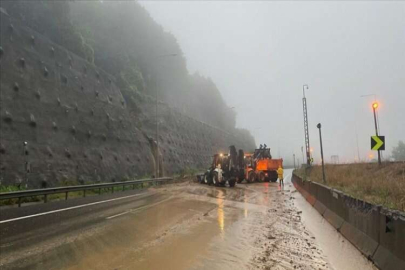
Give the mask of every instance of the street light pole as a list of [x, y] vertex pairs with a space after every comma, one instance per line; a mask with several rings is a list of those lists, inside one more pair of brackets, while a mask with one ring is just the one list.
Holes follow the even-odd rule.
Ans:
[[[374, 102], [372, 106], [373, 110], [374, 120], [375, 126], [376, 136], [379, 136], [378, 131], [377, 119], [376, 115], [376, 111], [378, 107], [378, 103], [376, 102]], [[380, 166], [381, 164], [381, 157], [380, 150], [377, 150], [378, 154], [378, 162]]]
[[310, 166], [311, 164], [310, 146], [309, 135], [309, 129], [307, 107], [307, 103], [305, 95], [305, 89], [309, 89], [308, 85], [303, 85], [303, 107], [304, 123], [305, 141], [306, 153], [307, 161], [307, 165]]
[[323, 183], [326, 183], [325, 171], [324, 164], [323, 147], [322, 140], [321, 127], [321, 123], [318, 123], [317, 127], [319, 130], [320, 144], [321, 152], [322, 168], [323, 179]]
[[294, 168], [295, 169], [296, 169], [295, 156], [295, 154], [293, 154]]

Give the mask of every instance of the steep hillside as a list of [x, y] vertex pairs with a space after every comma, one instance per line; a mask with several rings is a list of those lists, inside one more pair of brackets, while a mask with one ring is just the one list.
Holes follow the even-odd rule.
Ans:
[[[148, 49], [146, 45], [137, 49], [136, 54], [124, 49], [133, 47], [117, 41], [115, 36], [104, 41], [83, 36], [86, 26], [96, 37], [96, 26], [81, 24], [74, 20], [75, 16], [69, 13], [71, 7], [83, 3], [51, 2], [19, 2], [1, 2], [0, 74], [1, 78], [0, 113], [1, 121], [0, 152], [1, 184], [10, 184], [28, 180], [28, 185], [35, 187], [43, 185], [59, 185], [64, 182], [91, 182], [119, 180], [153, 174], [155, 166], [156, 109], [155, 90], [159, 89], [158, 117], [159, 129], [159, 160], [165, 174], [178, 173], [188, 168], [202, 168], [207, 166], [211, 155], [219, 151], [226, 151], [229, 145], [236, 144], [238, 148], [249, 149], [254, 148], [254, 140], [247, 131], [234, 129], [234, 116], [229, 113], [218, 91], [211, 80], [196, 75], [191, 77], [186, 71], [184, 59], [180, 58], [152, 72], [152, 59], [139, 57], [143, 49], [148, 56]], [[180, 49], [172, 36], [164, 33], [137, 3], [127, 2], [141, 15], [137, 18], [156, 28], [157, 43], [162, 37], [170, 36], [168, 45], [160, 48], [167, 50]], [[152, 79], [160, 73], [174, 83], [169, 87], [156, 88], [156, 82], [162, 82], [164, 78]], [[105, 13], [105, 5], [99, 2], [90, 4], [86, 1], [83, 5], [96, 5]], [[215, 98], [215, 102], [207, 102], [202, 98], [208, 93]], [[113, 25], [108, 16], [102, 13], [107, 25]], [[184, 68], [175, 69], [175, 65], [184, 61]], [[133, 37], [136, 41], [141, 33], [134, 31]], [[117, 45], [107, 45], [115, 39]], [[125, 31], [114, 31], [125, 36]], [[24, 148], [23, 142], [28, 142], [28, 148]], [[26, 175], [27, 165], [30, 170]], [[116, 11], [125, 12], [122, 8]]]

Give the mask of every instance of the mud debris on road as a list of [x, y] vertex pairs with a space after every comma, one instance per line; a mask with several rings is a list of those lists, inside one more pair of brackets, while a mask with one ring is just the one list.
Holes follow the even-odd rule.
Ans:
[[[305, 214], [297, 204], [299, 194], [295, 190], [291, 182], [286, 181], [285, 186], [281, 187], [276, 183], [239, 184], [234, 188], [216, 187], [198, 184], [193, 181], [187, 181], [182, 183], [150, 188], [146, 195], [127, 203], [83, 217], [79, 215], [66, 221], [60, 220], [61, 224], [65, 224], [65, 232], [55, 238], [42, 239], [43, 231], [31, 232], [33, 246], [26, 245], [23, 249], [18, 249], [18, 241], [14, 242], [14, 247], [1, 249], [7, 260], [0, 258], [2, 269], [25, 268], [39, 264], [44, 269], [95, 269], [99, 270], [122, 269], [219, 269], [223, 270], [248, 269], [314, 269], [318, 270], [335, 269], [321, 247], [318, 240], [305, 225], [303, 221]], [[74, 239], [66, 241], [69, 235], [74, 235]], [[53, 226], [43, 230], [54, 230]]]

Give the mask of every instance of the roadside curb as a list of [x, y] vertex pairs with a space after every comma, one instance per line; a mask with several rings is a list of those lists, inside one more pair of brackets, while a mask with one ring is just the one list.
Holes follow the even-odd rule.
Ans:
[[318, 183], [308, 181], [304, 181], [299, 177], [293, 174], [292, 181], [295, 187], [308, 202], [337, 230], [365, 256], [375, 264], [380, 270], [392, 270], [405, 269], [405, 213], [398, 211], [394, 211], [356, 199], [342, 192]]

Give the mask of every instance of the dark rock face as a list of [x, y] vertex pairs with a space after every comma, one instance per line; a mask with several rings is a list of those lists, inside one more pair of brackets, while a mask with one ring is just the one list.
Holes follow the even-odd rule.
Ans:
[[[29, 163], [28, 185], [32, 188], [56, 186], [65, 181], [90, 182], [119, 180], [153, 174], [155, 164], [156, 140], [155, 100], [146, 96], [140, 96], [140, 113], [135, 113], [127, 108], [124, 97], [114, 83], [115, 79], [104, 71], [89, 63], [6, 15], [1, 13], [1, 54], [0, 63], [1, 109], [0, 150], [1, 184], [15, 184], [18, 179], [26, 179], [26, 163]], [[234, 135], [195, 120], [159, 102], [159, 142], [160, 162], [166, 175], [177, 173], [186, 168], [205, 168], [210, 162], [210, 158], [216, 151], [226, 151], [230, 143], [242, 148], [255, 147], [249, 142], [245, 142]], [[8, 30], [11, 24], [14, 31]], [[29, 143], [25, 148], [24, 142]]]

